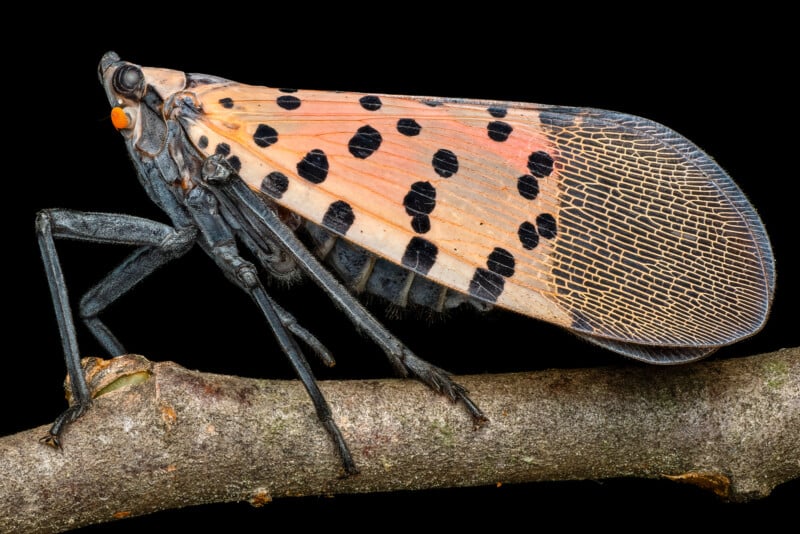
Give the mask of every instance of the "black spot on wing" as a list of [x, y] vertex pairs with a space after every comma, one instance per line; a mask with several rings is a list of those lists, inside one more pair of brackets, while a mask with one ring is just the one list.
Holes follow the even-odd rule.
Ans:
[[506, 278], [513, 276], [515, 271], [515, 260], [512, 254], [503, 248], [495, 247], [487, 259], [487, 269], [477, 268], [469, 285], [469, 294], [480, 299], [491, 302], [496, 302], [499, 297], [503, 292]]
[[295, 110], [301, 106], [301, 100], [294, 96], [288, 95], [279, 96], [276, 100], [278, 106], [286, 110]]
[[238, 156], [231, 155], [231, 148], [229, 144], [225, 143], [219, 143], [215, 148], [215, 153], [224, 157], [230, 166], [234, 171], [238, 173], [241, 168], [241, 162]]
[[545, 213], [537, 216], [536, 222], [539, 234], [546, 239], [553, 239], [557, 234], [557, 226], [555, 218], [551, 214]]
[[498, 142], [503, 142], [507, 140], [513, 129], [508, 123], [500, 121], [495, 121], [488, 124], [487, 131], [489, 138]]
[[492, 106], [487, 109], [489, 113], [492, 117], [499, 118], [504, 118], [507, 114], [507, 108], [500, 106]]
[[502, 293], [504, 289], [505, 280], [503, 276], [494, 272], [481, 268], [477, 268], [470, 283], [468, 291], [470, 295], [485, 301], [496, 302], [499, 297]]
[[313, 149], [307, 153], [301, 161], [297, 165], [298, 175], [310, 182], [316, 184], [322, 183], [327, 177], [329, 169], [329, 163], [326, 155], [321, 149]]
[[435, 207], [436, 191], [435, 187], [428, 182], [415, 182], [411, 187], [409, 192], [404, 199], [404, 205], [408, 214], [412, 215], [415, 213], [430, 214]]
[[515, 260], [512, 254], [503, 248], [495, 247], [487, 260], [487, 267], [492, 272], [507, 278], [513, 276], [515, 271]]
[[242, 166], [241, 161], [239, 157], [235, 155], [233, 155], [226, 159], [231, 168], [237, 173], [240, 171]]
[[419, 234], [423, 234], [428, 232], [431, 228], [430, 216], [424, 215], [413, 215], [411, 221], [411, 226], [414, 231]]
[[414, 136], [419, 135], [421, 130], [421, 126], [413, 119], [407, 118], [403, 118], [398, 120], [397, 127], [398, 132], [406, 136]]
[[403, 266], [423, 275], [426, 275], [435, 264], [438, 253], [438, 249], [436, 245], [429, 241], [423, 238], [415, 236], [411, 238], [407, 246], [401, 261]]
[[367, 125], [358, 129], [356, 134], [350, 140], [348, 144], [348, 149], [353, 156], [360, 159], [364, 159], [372, 155], [380, 146], [382, 142], [382, 136], [376, 129], [371, 126]]
[[436, 205], [436, 189], [428, 182], [415, 182], [410, 189], [402, 202], [405, 207], [406, 213], [412, 217], [411, 224], [413, 230], [417, 233], [427, 233], [430, 229], [430, 219], [428, 216], [434, 209]]
[[440, 176], [444, 178], [448, 178], [457, 173], [459, 166], [457, 156], [452, 151], [445, 149], [439, 149], [434, 155], [432, 159], [432, 165], [435, 172]]
[[538, 196], [540, 190], [538, 182], [533, 175], [523, 175], [518, 178], [517, 187], [519, 193], [524, 199], [533, 200]]
[[543, 151], [538, 151], [530, 154], [528, 161], [528, 167], [532, 174], [538, 178], [543, 178], [549, 176], [553, 170], [553, 158], [547, 153]]
[[347, 232], [352, 225], [355, 219], [355, 215], [351, 206], [346, 202], [340, 200], [332, 203], [328, 208], [322, 219], [322, 223], [326, 228], [345, 236]]
[[539, 236], [535, 226], [531, 223], [527, 221], [521, 223], [518, 229], [518, 237], [524, 249], [529, 250], [535, 249], [539, 242]]
[[288, 190], [289, 185], [289, 181], [287, 176], [277, 171], [273, 171], [266, 176], [262, 181], [260, 188], [260, 191], [273, 198], [280, 199], [284, 193]]
[[360, 97], [359, 102], [363, 108], [369, 111], [375, 111], [381, 108], [382, 104], [381, 100], [378, 96], [370, 95]]
[[269, 147], [278, 141], [278, 132], [273, 128], [265, 124], [259, 124], [253, 136], [253, 139], [256, 145], [263, 148]]
[[230, 98], [225, 98], [219, 99], [219, 103], [223, 108], [228, 109], [232, 109], [234, 106], [234, 101]]

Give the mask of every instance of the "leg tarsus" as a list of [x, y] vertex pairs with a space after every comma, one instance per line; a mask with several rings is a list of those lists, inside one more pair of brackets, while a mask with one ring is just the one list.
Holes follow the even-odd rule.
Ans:
[[438, 393], [445, 395], [454, 402], [461, 401], [472, 417], [475, 426], [480, 427], [489, 420], [469, 396], [466, 388], [452, 380], [451, 376], [444, 370], [429, 363], [407, 350], [402, 354], [402, 360], [407, 370], [419, 380]]
[[57, 449], [62, 449], [61, 437], [67, 426], [79, 418], [88, 410], [91, 405], [91, 400], [83, 402], [78, 402], [72, 405], [59, 415], [49, 430], [47, 434], [38, 440], [42, 443]]
[[[340, 453], [345, 477], [359, 474], [359, 471], [350, 453], [345, 440], [341, 433], [341, 431], [331, 417], [324, 419], [320, 419], [321, 423], [333, 440], [337, 449]], [[342, 451], [346, 451], [346, 454], [342, 454]]]

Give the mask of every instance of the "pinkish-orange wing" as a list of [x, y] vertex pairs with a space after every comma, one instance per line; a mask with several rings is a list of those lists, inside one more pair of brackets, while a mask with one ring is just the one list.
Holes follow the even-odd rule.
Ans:
[[475, 298], [568, 328], [614, 350], [645, 358], [649, 346], [658, 360], [676, 346], [676, 359], [702, 355], [758, 331], [766, 319], [774, 285], [773, 261], [768, 240], [758, 216], [734, 183], [711, 159], [683, 137], [658, 124], [632, 116], [596, 110], [523, 104], [316, 91], [286, 91], [222, 81], [192, 88], [202, 113], [182, 119], [191, 140], [205, 154], [223, 153], [248, 185], [281, 205], [384, 258]]

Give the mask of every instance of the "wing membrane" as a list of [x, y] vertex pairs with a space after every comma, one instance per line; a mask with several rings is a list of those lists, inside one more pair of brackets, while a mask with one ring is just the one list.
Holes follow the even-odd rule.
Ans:
[[[240, 175], [253, 189], [267, 192], [275, 202], [377, 254], [451, 288], [520, 313], [558, 324], [597, 342], [617, 348], [631, 343], [634, 358], [658, 353], [660, 346], [677, 360], [684, 346], [687, 360], [707, 351], [693, 348], [727, 345], [760, 329], [766, 318], [774, 287], [773, 259], [764, 227], [746, 198], [718, 165], [685, 138], [651, 121], [617, 113], [529, 104], [310, 91], [289, 92], [229, 82], [199, 85], [193, 90], [203, 112], [181, 118], [192, 141], [207, 154], [223, 151], [236, 158]], [[274, 172], [285, 178], [276, 188]]]

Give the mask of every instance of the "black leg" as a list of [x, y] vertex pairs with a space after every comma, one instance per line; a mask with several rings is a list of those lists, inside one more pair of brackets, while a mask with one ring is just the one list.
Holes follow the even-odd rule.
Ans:
[[52, 229], [51, 220], [48, 214], [40, 214], [37, 221], [38, 240], [50, 290], [52, 297], [67, 367], [74, 403], [56, 419], [48, 434], [41, 440], [55, 447], [60, 447], [59, 437], [65, 425], [80, 417], [91, 403], [90, 393], [81, 368], [73, 318], [61, 267], [55, 248]]
[[73, 404], [56, 419], [49, 432], [41, 441], [56, 447], [60, 447], [60, 436], [66, 426], [84, 413], [91, 403], [91, 396], [81, 369], [74, 322], [63, 273], [55, 246], [55, 238], [114, 244], [139, 245], [138, 249], [88, 293], [81, 301], [81, 315], [99, 342], [113, 355], [123, 353], [122, 347], [116, 339], [96, 317], [99, 312], [160, 266], [186, 252], [194, 242], [196, 230], [190, 227], [181, 232], [161, 223], [127, 215], [77, 212], [69, 210], [47, 210], [39, 213], [36, 224], [40, 248], [54, 305], [72, 391]]
[[[259, 279], [255, 266], [241, 258], [233, 242], [225, 238], [218, 246], [204, 247], [224, 271], [227, 277], [252, 297], [263, 313], [283, 351], [287, 356], [297, 375], [307, 391], [315, 407], [318, 418], [333, 440], [341, 458], [346, 474], [350, 475], [358, 472], [348, 447], [338, 427], [334, 421], [328, 404], [318, 386], [302, 351], [292, 336], [293, 332], [306, 332], [295, 328], [294, 318], [285, 311], [279, 309], [267, 294]], [[322, 347], [323, 354], [329, 354], [315, 338], [309, 334], [302, 338], [311, 345]], [[214, 227], [201, 225], [204, 232], [209, 231], [204, 237], [209, 237]], [[224, 236], [217, 233], [218, 238]]]
[[81, 318], [97, 340], [111, 356], [115, 356], [126, 353], [125, 349], [97, 316], [107, 307], [160, 267], [186, 253], [194, 243], [197, 232], [193, 226], [178, 232], [166, 226], [170, 232], [158, 245], [140, 247], [84, 295], [80, 302], [79, 313]]
[[359, 473], [345, 440], [334, 420], [329, 406], [318, 386], [305, 357], [296, 342], [286, 329], [283, 322], [274, 308], [271, 300], [260, 284], [248, 291], [261, 309], [270, 325], [282, 349], [288, 358], [300, 380], [306, 389], [314, 405], [318, 418], [333, 440], [341, 458], [346, 475]]
[[314, 349], [326, 363], [333, 361], [329, 353], [320, 342], [304, 329], [300, 328], [293, 316], [276, 305], [266, 292], [259, 278], [255, 266], [241, 257], [234, 241], [232, 230], [218, 212], [216, 199], [204, 188], [195, 188], [188, 194], [187, 203], [201, 233], [200, 243], [203, 248], [216, 262], [228, 279], [245, 291], [251, 296], [262, 311], [281, 347], [307, 391], [315, 407], [318, 418], [333, 440], [341, 458], [346, 474], [356, 474], [357, 470], [351, 454], [338, 427], [334, 421], [329, 407], [314, 378], [306, 359], [292, 334], [296, 335]]
[[239, 178], [213, 184], [219, 200], [228, 209], [232, 216], [251, 226], [251, 238], [256, 239], [261, 235], [270, 235], [293, 255], [298, 266], [317, 283], [356, 326], [381, 347], [394, 367], [404, 376], [411, 374], [434, 390], [445, 395], [454, 401], [462, 401], [478, 426], [488, 419], [469, 397], [465, 388], [454, 382], [446, 371], [419, 358], [388, 330], [330, 273], [287, 226]]
[[276, 303], [265, 291], [264, 296], [268, 301], [269, 305], [273, 308], [283, 326], [297, 338], [301, 340], [310, 348], [311, 348], [325, 366], [331, 367], [335, 365], [335, 361], [329, 350], [312, 334], [298, 323], [295, 317]]

